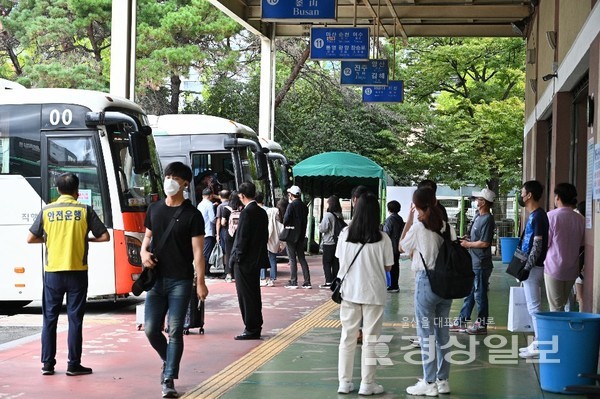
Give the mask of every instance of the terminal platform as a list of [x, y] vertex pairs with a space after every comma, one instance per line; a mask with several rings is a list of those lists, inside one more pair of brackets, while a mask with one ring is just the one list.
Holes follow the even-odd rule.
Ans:
[[[205, 335], [194, 329], [185, 338], [185, 346], [179, 379], [174, 383], [182, 398], [259, 399], [352, 398], [359, 397], [356, 391], [346, 395], [337, 394], [337, 353], [340, 334], [339, 307], [330, 300], [330, 290], [317, 288], [324, 281], [320, 256], [309, 256], [313, 289], [290, 290], [283, 287], [289, 278], [289, 266], [280, 263], [275, 287], [262, 287], [264, 325], [262, 341], [236, 341], [232, 338], [243, 330], [234, 284], [218, 279], [208, 280], [210, 293], [206, 303]], [[39, 333], [0, 345], [0, 398], [60, 399], [151, 398], [161, 398], [160, 375], [162, 363], [136, 324], [135, 309], [144, 299], [132, 298], [113, 306], [90, 304], [84, 323], [84, 343], [82, 364], [94, 370], [93, 375], [66, 377], [66, 315], [60, 315], [56, 375], [41, 376]], [[488, 335], [470, 336], [464, 333], [451, 333], [454, 353], [450, 376], [451, 393], [439, 396], [447, 399], [563, 398], [567, 396], [541, 391], [539, 384], [539, 365], [534, 361], [518, 358], [518, 348], [527, 345], [527, 335], [506, 330], [509, 287], [517, 282], [506, 274], [501, 262], [496, 262], [490, 282], [490, 315], [495, 320], [488, 328]], [[389, 294], [384, 317], [384, 330], [377, 349], [378, 363], [377, 380], [386, 390], [379, 398], [413, 398], [404, 391], [421, 377], [420, 350], [411, 346], [408, 339], [415, 335], [413, 294], [414, 281], [408, 260], [401, 263], [400, 294]], [[41, 311], [34, 303], [26, 308], [27, 313], [0, 319], [0, 328], [12, 324], [34, 328], [41, 326]], [[355, 368], [355, 386], [360, 383], [359, 348]], [[462, 301], [454, 300], [451, 317], [458, 316]], [[585, 397], [569, 394], [569, 398], [579, 399]]]

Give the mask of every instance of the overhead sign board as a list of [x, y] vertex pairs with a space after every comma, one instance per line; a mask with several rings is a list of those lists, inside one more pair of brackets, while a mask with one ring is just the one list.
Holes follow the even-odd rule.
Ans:
[[403, 102], [403, 80], [397, 81], [389, 81], [387, 86], [363, 86], [362, 102], [389, 103], [394, 103]]
[[374, 59], [376, 60], [360, 61], [341, 61], [341, 85], [359, 85], [386, 86], [388, 83], [388, 59]]
[[369, 28], [341, 28], [319, 27], [313, 27], [311, 30], [311, 51], [310, 58], [320, 60], [369, 60]]
[[261, 20], [278, 22], [279, 21], [291, 22], [296, 21], [300, 22], [327, 21], [334, 21], [336, 18], [337, 5], [336, 0], [261, 0]]

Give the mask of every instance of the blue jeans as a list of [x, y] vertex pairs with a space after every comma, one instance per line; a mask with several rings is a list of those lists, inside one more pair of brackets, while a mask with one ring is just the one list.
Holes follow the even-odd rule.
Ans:
[[477, 268], [473, 270], [475, 274], [474, 285], [470, 294], [465, 298], [459, 317], [461, 322], [471, 319], [471, 314], [473, 310], [475, 303], [477, 303], [478, 311], [478, 315], [477, 320], [482, 326], [486, 326], [488, 321], [489, 313], [488, 299], [489, 281], [493, 268]]
[[[415, 313], [417, 321], [417, 333], [421, 340], [421, 344], [422, 362], [425, 382], [436, 382], [436, 378], [443, 380], [448, 379], [450, 368], [450, 362], [444, 358], [450, 349], [448, 344], [449, 338], [449, 327], [448, 319], [452, 301], [451, 299], [444, 299], [432, 292], [429, 280], [425, 271], [417, 271], [415, 278]], [[430, 350], [430, 345], [436, 346]]]
[[82, 330], [88, 287], [88, 271], [65, 271], [63, 272], [44, 272], [44, 280], [42, 305], [43, 319], [43, 325], [41, 338], [42, 344], [42, 350], [41, 359], [42, 363], [49, 363], [55, 366], [57, 331], [57, 324], [65, 293], [68, 319], [68, 366], [77, 366], [81, 364], [82, 344]]
[[[179, 366], [184, 349], [183, 334], [184, 324], [186, 313], [192, 292], [192, 280], [184, 280], [159, 277], [154, 286], [146, 295], [145, 308], [145, 333], [150, 343], [165, 364], [164, 371], [164, 378], [178, 378]], [[164, 321], [168, 311], [168, 332], [169, 338], [168, 342], [163, 332], [164, 328]]]
[[[268, 251], [268, 256], [270, 271], [270, 279], [272, 280], [276, 280], [277, 268], [277, 260], [276, 258], [277, 254], [270, 251]], [[265, 279], [266, 272], [264, 268], [261, 268], [260, 273], [260, 279]]]
[[205, 274], [207, 275], [211, 274], [209, 272], [210, 267], [209, 262], [208, 263], [212, 251], [216, 243], [216, 237], [214, 236], [205, 236], [204, 239], [204, 244], [203, 253], [205, 260]]

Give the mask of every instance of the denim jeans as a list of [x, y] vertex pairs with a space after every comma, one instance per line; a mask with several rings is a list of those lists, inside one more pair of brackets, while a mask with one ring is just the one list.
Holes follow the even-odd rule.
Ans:
[[483, 326], [487, 326], [489, 314], [488, 297], [489, 281], [493, 268], [475, 268], [473, 270], [475, 274], [474, 285], [470, 294], [465, 298], [459, 317], [461, 322], [471, 319], [471, 316], [475, 303], [477, 303], [478, 311], [477, 321]]
[[205, 236], [204, 239], [204, 244], [203, 253], [205, 260], [205, 267], [206, 267], [205, 271], [206, 275], [207, 275], [211, 274], [209, 272], [210, 266], [208, 261], [210, 257], [212, 251], [216, 243], [216, 238], [213, 236]]
[[[448, 319], [452, 301], [451, 299], [444, 299], [432, 292], [429, 280], [425, 271], [417, 271], [415, 278], [415, 313], [417, 321], [417, 333], [421, 340], [422, 365], [423, 365], [424, 378], [426, 382], [435, 382], [437, 378], [441, 380], [449, 379], [450, 362], [444, 358], [450, 349], [448, 344], [449, 338], [449, 327]], [[431, 344], [436, 346], [430, 349]]]
[[[146, 295], [145, 308], [145, 333], [150, 343], [165, 364], [164, 373], [164, 378], [178, 378], [179, 366], [183, 352], [184, 345], [183, 338], [184, 321], [192, 292], [192, 280], [185, 280], [159, 277], [155, 285]], [[168, 342], [163, 332], [164, 328], [164, 321], [168, 311], [168, 332], [169, 338]]]
[[[277, 254], [270, 251], [268, 251], [268, 256], [270, 271], [270, 279], [272, 280], [276, 280], [277, 268], [277, 257], [276, 259]], [[266, 272], [265, 269], [261, 269], [260, 272], [260, 279], [265, 279]]]
[[56, 356], [57, 324], [65, 294], [68, 320], [68, 366], [75, 366], [80, 365], [82, 352], [82, 330], [88, 287], [88, 271], [65, 271], [63, 272], [44, 272], [44, 278], [42, 308], [43, 318], [43, 325], [41, 338], [42, 344], [42, 350], [41, 359], [42, 363], [56, 364]]
[[305, 258], [304, 247], [306, 242], [305, 238], [295, 243], [288, 242], [287, 247], [289, 256], [290, 264], [290, 283], [293, 285], [297, 285], [297, 263], [300, 262], [302, 269], [304, 283], [309, 284], [311, 283], [309, 268], [308, 264]]

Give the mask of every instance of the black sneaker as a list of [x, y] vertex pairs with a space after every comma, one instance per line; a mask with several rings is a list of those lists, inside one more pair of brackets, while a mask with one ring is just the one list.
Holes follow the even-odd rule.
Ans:
[[387, 287], [387, 292], [390, 293], [399, 293], [399, 288], [395, 288], [389, 287], [388, 289]]
[[74, 365], [76, 366], [69, 365], [66, 374], [69, 376], [76, 376], [83, 375], [92, 374], [92, 369], [81, 365]]
[[44, 375], [54, 375], [55, 373], [55, 369], [53, 364], [51, 363], [44, 363], [44, 364], [41, 370], [43, 376]]
[[312, 289], [312, 284], [309, 282], [305, 282], [304, 284], [303, 282], [302, 288], [305, 289]]
[[332, 284], [330, 282], [326, 282], [326, 283], [319, 285], [319, 288], [323, 288], [325, 289], [330, 288]]
[[166, 379], [162, 381], [162, 397], [165, 398], [177, 398], [178, 394], [174, 387], [174, 383], [172, 378], [167, 378]]

